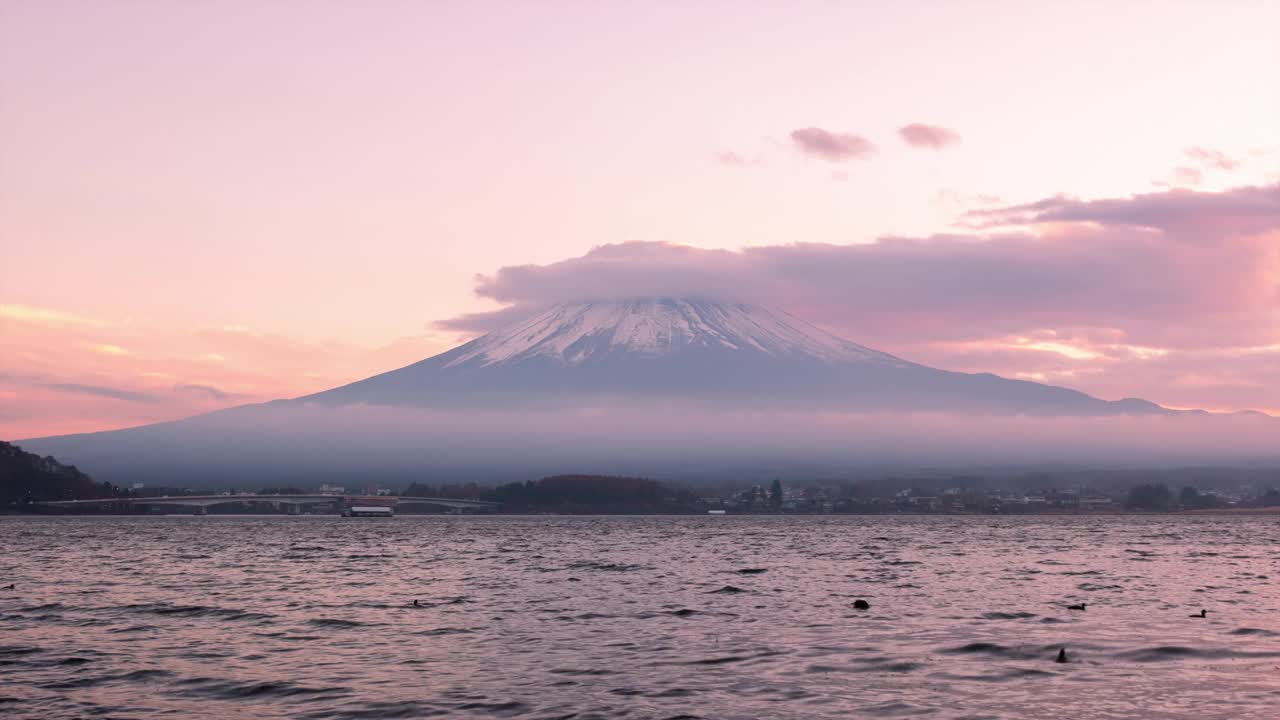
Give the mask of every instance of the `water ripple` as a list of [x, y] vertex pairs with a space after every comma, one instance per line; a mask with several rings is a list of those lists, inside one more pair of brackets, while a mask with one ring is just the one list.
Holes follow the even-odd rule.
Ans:
[[[0, 594], [0, 716], [19, 720], [70, 717], [422, 718], [426, 717], [633, 718], [877, 717], [994, 718], [1071, 714], [1076, 717], [1271, 718], [1275, 706], [1280, 606], [1280, 526], [1267, 518], [1149, 516], [1005, 517], [405, 517], [369, 523], [307, 517], [4, 517], [0, 526], [6, 545], [1, 570], [21, 591]], [[850, 607], [857, 598], [871, 602], [867, 611]]]

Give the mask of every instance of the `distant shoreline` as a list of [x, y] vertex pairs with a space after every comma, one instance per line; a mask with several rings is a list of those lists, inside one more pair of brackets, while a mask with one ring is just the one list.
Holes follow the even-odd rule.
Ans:
[[1280, 514], [1280, 506], [1272, 506], [1270, 507], [1242, 508], [1211, 508], [1181, 511], [1179, 514], [1192, 514], [1196, 515], [1211, 514], [1225, 514], [1229, 515], [1236, 514], [1261, 515], [1267, 515]]
[[[603, 512], [595, 513], [517, 512], [506, 513], [502, 512], [454, 514], [446, 513], [400, 513], [394, 517], [427, 518], [493, 517], [521, 517], [525, 518], [550, 517], [748, 517], [760, 518], [781, 517], [795, 518], [852, 517], [977, 517], [1003, 518], [1014, 517], [1102, 517], [1222, 515], [1227, 516], [1261, 516], [1280, 515], [1280, 506], [1255, 508], [1225, 508], [1165, 511], [1100, 511], [1090, 512], [1052, 511], [1029, 513], [941, 513], [915, 512], [851, 513], [775, 513], [731, 512], [719, 516], [703, 512]], [[42, 513], [3, 508], [0, 512], [0, 517], [131, 517], [200, 517], [204, 518], [237, 517], [342, 518], [338, 513], [290, 515], [285, 513], [216, 513], [200, 516], [189, 513]]]

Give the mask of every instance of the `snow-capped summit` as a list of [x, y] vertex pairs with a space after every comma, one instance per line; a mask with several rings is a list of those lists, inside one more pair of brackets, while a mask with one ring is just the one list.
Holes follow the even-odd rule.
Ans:
[[793, 317], [748, 304], [673, 298], [649, 298], [607, 302], [564, 303], [477, 339], [462, 348], [444, 367], [501, 365], [540, 357], [568, 366], [600, 361], [617, 354], [657, 357], [693, 350], [710, 349], [761, 353], [779, 358], [805, 356], [830, 362], [873, 362], [904, 365], [903, 361], [884, 353], [849, 342]]

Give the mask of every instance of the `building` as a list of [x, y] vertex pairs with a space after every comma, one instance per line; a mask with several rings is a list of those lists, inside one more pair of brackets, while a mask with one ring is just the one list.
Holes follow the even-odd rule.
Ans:
[[1113, 505], [1113, 501], [1110, 497], [1100, 496], [1085, 496], [1080, 498], [1079, 503], [1080, 510], [1102, 510], [1111, 509]]

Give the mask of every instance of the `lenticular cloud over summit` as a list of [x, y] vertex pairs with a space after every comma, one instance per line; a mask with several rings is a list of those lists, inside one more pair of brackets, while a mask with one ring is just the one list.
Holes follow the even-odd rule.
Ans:
[[1280, 185], [1213, 192], [1171, 191], [1092, 201], [1055, 197], [1030, 203], [971, 211], [964, 219], [980, 231], [917, 238], [888, 236], [871, 242], [836, 245], [804, 243], [733, 250], [705, 249], [667, 243], [634, 242], [600, 246], [582, 256], [544, 265], [510, 266], [478, 279], [476, 294], [508, 306], [502, 310], [459, 317], [442, 324], [451, 329], [484, 333], [515, 318], [564, 302], [651, 297], [685, 297], [745, 301], [779, 309], [868, 342], [915, 344], [928, 339], [979, 339], [995, 333], [1029, 333], [1046, 328], [1070, 328], [1094, 335], [1121, 333], [1125, 342], [1142, 346], [1271, 345], [1280, 337], [1280, 319], [1275, 311], [1280, 293]]
[[750, 303], [790, 314], [839, 335], [910, 360], [950, 370], [987, 372], [1069, 386], [1113, 399], [1138, 396], [1180, 407], [1206, 407], [1218, 410], [1280, 409], [1280, 234], [1280, 184], [1207, 192], [1174, 190], [1090, 201], [1061, 197], [972, 211], [963, 216], [960, 233], [922, 237], [884, 237], [868, 243], [763, 246], [731, 250], [636, 242], [600, 246], [581, 256], [543, 265], [509, 266], [477, 279], [476, 294], [504, 306], [495, 311], [466, 315], [440, 323], [445, 328], [479, 335], [567, 302], [648, 297], [674, 297]]

